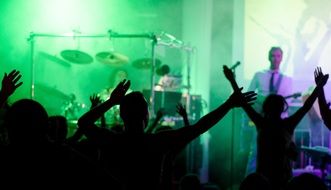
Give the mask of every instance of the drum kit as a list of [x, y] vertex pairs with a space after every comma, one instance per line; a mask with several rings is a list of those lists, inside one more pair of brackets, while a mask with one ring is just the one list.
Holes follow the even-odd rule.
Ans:
[[[158, 86], [163, 91], [181, 91], [181, 89], [189, 89], [189, 87], [181, 85], [182, 79], [182, 75], [171, 75], [163, 70], [169, 66], [165, 65], [162, 65], [162, 61], [155, 57], [155, 46], [168, 46], [172, 48], [176, 48], [181, 49], [187, 52], [186, 46], [184, 43], [180, 43], [180, 45], [174, 46], [175, 42], [172, 35], [169, 42], [169, 35], [165, 33], [158, 35], [152, 33], [134, 34], [122, 34], [109, 30], [107, 34], [86, 35], [76, 31], [71, 34], [55, 34], [31, 33], [29, 39], [28, 39], [31, 44], [31, 54], [33, 57], [34, 51], [34, 41], [39, 37], [50, 37], [48, 38], [61, 37], [65, 38], [69, 37], [73, 37], [73, 39], [87, 38], [141, 38], [150, 40], [152, 48], [151, 57], [142, 57], [131, 61], [128, 56], [119, 52], [113, 51], [103, 51], [97, 52], [94, 56], [80, 50], [78, 41], [76, 48], [60, 50], [60, 57], [49, 55], [45, 52], [44, 57], [53, 59], [56, 57], [56, 62], [67, 67], [70, 67], [74, 65], [86, 65], [94, 63], [95, 61], [104, 65], [108, 65], [112, 67], [122, 67], [129, 64], [134, 68], [140, 70], [151, 70], [152, 78], [150, 89], [151, 93], [150, 103], [153, 110], [154, 108], [154, 91], [156, 91]], [[85, 108], [83, 104], [78, 103], [74, 98], [66, 98], [65, 102], [62, 109], [64, 114], [70, 118], [76, 119], [78, 117], [76, 113]], [[31, 97], [34, 98], [35, 94], [34, 86], [35, 82], [34, 78], [35, 72], [34, 70], [35, 64], [32, 58], [31, 62], [32, 74]], [[99, 94], [104, 100], [109, 97], [113, 89], [104, 89]], [[165, 79], [163, 83], [155, 84], [155, 75]], [[118, 115], [118, 110], [113, 112], [111, 115]]]

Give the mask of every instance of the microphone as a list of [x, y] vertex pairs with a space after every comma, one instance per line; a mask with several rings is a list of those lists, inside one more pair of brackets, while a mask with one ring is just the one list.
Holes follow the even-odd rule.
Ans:
[[175, 41], [176, 39], [174, 36], [165, 32], [163, 32], [164, 37], [165, 36], [172, 41]]
[[233, 70], [241, 64], [240, 60], [239, 62], [238, 60], [234, 65], [229, 68], [231, 70]]

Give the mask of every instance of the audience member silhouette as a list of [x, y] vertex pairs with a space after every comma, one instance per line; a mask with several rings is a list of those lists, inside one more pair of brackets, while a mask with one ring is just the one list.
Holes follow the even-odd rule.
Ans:
[[286, 190], [326, 190], [328, 189], [322, 179], [317, 176], [313, 174], [308, 173], [304, 173], [291, 179], [286, 188]]
[[245, 177], [245, 178], [241, 183], [239, 189], [240, 190], [271, 190], [271, 186], [267, 178], [262, 175], [258, 173], [252, 173]]
[[67, 119], [63, 116], [50, 116], [48, 120], [49, 120], [49, 125], [47, 134], [51, 141], [58, 144], [65, 144], [67, 139], [68, 130], [68, 126]]
[[[75, 185], [75, 187], [82, 187], [93, 184], [96, 188], [109, 183], [117, 184], [106, 171], [95, 164], [82, 155], [67, 146], [53, 143], [49, 140], [48, 132], [49, 126], [49, 120], [47, 112], [41, 104], [33, 100], [27, 99], [22, 99], [15, 102], [9, 107], [4, 119], [4, 126], [7, 128], [9, 144], [0, 150], [1, 154], [0, 160], [2, 173], [0, 181], [1, 185], [9, 184], [11, 188], [15, 188], [17, 184], [35, 188], [41, 187], [45, 188], [54, 187], [63, 187], [65, 185]], [[20, 74], [16, 71], [4, 76], [6, 79], [2, 89], [7, 98], [14, 92], [16, 88], [20, 86], [19, 80]], [[12, 183], [14, 181], [19, 183]]]
[[[144, 129], [148, 124], [149, 114], [147, 102], [141, 92], [132, 92], [125, 95], [130, 85], [130, 81], [123, 80], [113, 91], [109, 99], [85, 114], [79, 119], [78, 124], [83, 130], [86, 136], [91, 139], [105, 151], [108, 151], [108, 156], [105, 155], [103, 165], [108, 168], [116, 178], [124, 184], [126, 189], [163, 189], [160, 185], [160, 178], [163, 156], [167, 153], [181, 146], [185, 145], [215, 125], [219, 120], [223, 118], [230, 109], [241, 105], [238, 102], [240, 97], [235, 94], [231, 95], [227, 101], [203, 117], [195, 124], [189, 127], [185, 127], [173, 130], [164, 131], [156, 134], [144, 133]], [[120, 115], [124, 122], [124, 133], [118, 134], [102, 130], [94, 125], [95, 121], [110, 108], [116, 104], [120, 104]], [[253, 92], [244, 93], [244, 101], [249, 104], [254, 100], [256, 94]]]
[[[166, 187], [166, 186], [171, 184], [180, 177], [187, 172], [186, 164], [184, 167], [181, 159], [185, 158], [186, 160], [186, 156], [190, 156], [191, 155], [186, 155], [187, 151], [184, 149], [186, 145], [187, 144], [180, 146], [179, 146], [171, 151], [167, 152], [163, 157], [161, 175], [161, 179], [162, 179], [161, 183], [165, 188], [166, 189], [171, 189], [170, 185], [168, 188]], [[178, 103], [176, 107], [176, 110], [179, 115], [182, 116], [184, 123], [184, 127], [191, 127], [188, 119], [186, 110], [184, 106], [180, 103]], [[173, 130], [173, 128], [169, 126], [161, 126], [157, 128], [156, 127], [155, 133], [163, 132], [164, 131], [169, 130]], [[188, 144], [187, 148], [190, 148], [190, 144]], [[178, 166], [180, 167], [175, 167]]]
[[146, 132], [144, 133], [154, 133], [160, 129], [161, 128], [163, 127], [159, 125], [159, 123], [163, 117], [164, 115], [164, 109], [160, 108], [157, 112], [155, 117], [152, 123], [153, 124], [151, 124], [146, 127], [144, 131]]
[[6, 112], [9, 107], [8, 103], [8, 99], [15, 91], [15, 90], [23, 84], [24, 83], [19, 80], [22, 76], [19, 71], [15, 70], [12, 70], [9, 74], [5, 73], [2, 80], [2, 85], [0, 91], [0, 145], [7, 145], [8, 143], [8, 138], [6, 129], [3, 124], [4, 122], [4, 117]]
[[[302, 107], [297, 110], [294, 114], [286, 118], [281, 118], [281, 114], [286, 110], [287, 106], [285, 99], [281, 95], [272, 94], [267, 97], [263, 104], [263, 116], [257, 112], [248, 104], [244, 104], [243, 108], [255, 125], [258, 133], [257, 140], [257, 169], [255, 171], [265, 176], [270, 182], [273, 189], [283, 189], [292, 176], [292, 170], [290, 160], [292, 153], [292, 142], [291, 140], [296, 126], [312, 106], [317, 97], [319, 92], [327, 82], [329, 75], [322, 75], [317, 69], [314, 74], [317, 85], [312, 93]], [[225, 75], [230, 82], [235, 91], [239, 90], [232, 71], [227, 66], [223, 67]]]

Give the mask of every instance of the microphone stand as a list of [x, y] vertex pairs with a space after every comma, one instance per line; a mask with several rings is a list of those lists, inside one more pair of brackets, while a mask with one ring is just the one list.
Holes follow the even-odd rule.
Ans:
[[[230, 180], [231, 190], [233, 190], [233, 186], [234, 178], [233, 174], [234, 172], [234, 139], [235, 129], [234, 131], [235, 125], [235, 116], [236, 114], [235, 109], [232, 109], [232, 120], [231, 127], [232, 125], [231, 134], [231, 144], [230, 161], [231, 159], [230, 166]], [[233, 71], [234, 77], [235, 78], [236, 78], [236, 74], [235, 70], [237, 66], [233, 66], [235, 67], [229, 68]]]

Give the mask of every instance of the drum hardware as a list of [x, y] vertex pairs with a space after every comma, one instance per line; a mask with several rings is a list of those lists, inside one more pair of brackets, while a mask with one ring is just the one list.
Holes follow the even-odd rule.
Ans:
[[53, 62], [65, 67], [71, 67], [72, 65], [68, 62], [62, 59], [55, 55], [52, 55], [46, 52], [41, 51], [40, 53], [39, 51], [39, 55]]
[[129, 58], [126, 56], [122, 54], [115, 52], [110, 52], [104, 51], [106, 52], [100, 52], [96, 54], [96, 60], [97, 60], [101, 63], [112, 66], [121, 66], [129, 62]]
[[66, 120], [76, 120], [80, 117], [79, 113], [84, 109], [86, 108], [86, 105], [82, 103], [77, 102], [76, 100], [76, 96], [74, 94], [70, 94], [69, 96], [70, 98], [69, 100], [64, 102], [62, 106], [62, 115], [68, 119]]
[[320, 161], [320, 168], [322, 175], [322, 179], [325, 180], [326, 174], [327, 176], [326, 169], [327, 163], [331, 163], [331, 153], [330, 149], [325, 147], [320, 146], [310, 147], [302, 146], [298, 149], [300, 150], [307, 154], [308, 156], [316, 158]]
[[36, 83], [35, 85], [37, 89], [38, 88], [41, 91], [47, 94], [47, 95], [56, 97], [64, 100], [67, 101], [71, 99], [70, 95], [68, 95], [66, 94], [54, 87], [51, 87], [45, 84], [40, 83]]
[[[132, 66], [138, 69], [141, 69], [146, 70], [152, 68], [153, 60], [150, 58], [140, 58], [142, 59], [138, 59], [132, 62]], [[161, 61], [159, 59], [155, 59], [155, 66], [158, 67], [161, 65]]]
[[77, 50], [64, 50], [60, 53], [62, 57], [62, 58], [72, 63], [79, 64], [89, 64], [93, 62], [93, 58], [88, 54], [84, 52]]

